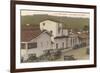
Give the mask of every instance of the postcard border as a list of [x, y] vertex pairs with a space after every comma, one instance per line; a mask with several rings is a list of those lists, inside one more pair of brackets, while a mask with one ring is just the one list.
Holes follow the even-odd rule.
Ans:
[[[84, 68], [96, 67], [96, 6], [94, 5], [87, 5], [73, 4], [69, 4], [55, 3], [40, 2], [35, 2], [31, 1], [33, 2], [29, 1], [11, 1], [11, 15], [10, 13], [11, 17], [11, 22], [10, 20], [11, 24], [11, 30], [10, 28], [11, 35], [10, 39], [11, 39], [10, 45], [11, 47], [11, 51], [9, 52], [11, 52], [10, 56], [11, 54], [10, 69], [11, 73], [17, 72], [21, 72], [36, 71], [51, 70], [67, 69]], [[37, 68], [32, 68], [20, 69], [16, 69], [16, 57], [15, 59], [16, 55], [15, 47], [16, 49], [15, 45], [16, 47], [15, 43], [16, 33], [16, 24], [15, 26], [16, 20], [15, 22], [16, 18], [15, 14], [16, 10], [16, 4], [27, 5], [35, 5], [46, 6], [61, 7], [68, 7], [77, 8], [81, 8], [94, 9], [94, 33], [95, 31], [94, 36], [94, 64], [84, 65], [69, 66], [63, 66], [55, 67], [57, 66], [53, 67], [49, 67]]]

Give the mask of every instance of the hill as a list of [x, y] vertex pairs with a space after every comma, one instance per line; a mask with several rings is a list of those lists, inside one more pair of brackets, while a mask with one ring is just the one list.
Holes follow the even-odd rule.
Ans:
[[68, 17], [54, 16], [47, 15], [45, 14], [46, 15], [41, 14], [39, 15], [33, 15], [21, 16], [21, 24], [23, 27], [26, 23], [27, 24], [39, 25], [40, 22], [45, 20], [48, 19], [53, 20], [59, 22], [61, 22], [62, 23], [64, 28], [69, 28], [78, 30], [82, 30], [84, 27], [85, 26], [89, 26], [89, 18], [76, 18]]

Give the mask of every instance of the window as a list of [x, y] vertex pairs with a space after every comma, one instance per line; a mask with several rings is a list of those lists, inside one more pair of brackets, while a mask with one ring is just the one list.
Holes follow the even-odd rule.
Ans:
[[41, 41], [41, 48], [43, 48], [43, 43]]
[[68, 38], [66, 38], [66, 48], [68, 48]]
[[64, 48], [64, 41], [62, 44], [62, 48]]
[[58, 48], [58, 43], [56, 43], [56, 48]]
[[77, 42], [75, 37], [74, 40], [74, 44], [78, 43]]
[[70, 47], [72, 47], [72, 38], [70, 38], [69, 42], [70, 40]]
[[43, 26], [45, 26], [45, 23], [43, 23]]
[[52, 34], [53, 32], [51, 29], [50, 33]]
[[60, 33], [61, 27], [60, 29], [60, 24], [58, 22], [58, 33]]
[[71, 47], [73, 44], [73, 38], [71, 38]]
[[36, 42], [34, 43], [28, 43], [28, 49], [37, 48], [37, 43]]
[[25, 49], [25, 43], [21, 43], [21, 49]]

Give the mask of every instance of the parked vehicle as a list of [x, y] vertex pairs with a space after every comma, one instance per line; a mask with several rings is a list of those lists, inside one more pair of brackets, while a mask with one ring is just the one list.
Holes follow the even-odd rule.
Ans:
[[67, 54], [65, 57], [64, 55], [64, 60], [76, 60], [73, 55], [69, 55], [69, 57]]

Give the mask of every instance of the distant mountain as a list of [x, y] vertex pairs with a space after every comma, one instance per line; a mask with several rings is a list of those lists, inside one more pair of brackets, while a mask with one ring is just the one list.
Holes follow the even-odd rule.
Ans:
[[45, 15], [42, 14], [38, 14], [40, 15], [33, 15], [21, 16], [21, 23], [23, 27], [25, 24], [39, 25], [40, 22], [48, 19], [56, 21], [62, 23], [64, 28], [69, 28], [73, 29], [80, 30], [84, 28], [84, 26], [89, 26], [89, 18], [78, 18], [72, 17], [74, 18], [70, 17], [66, 17], [56, 16], [52, 16], [44, 14]]

